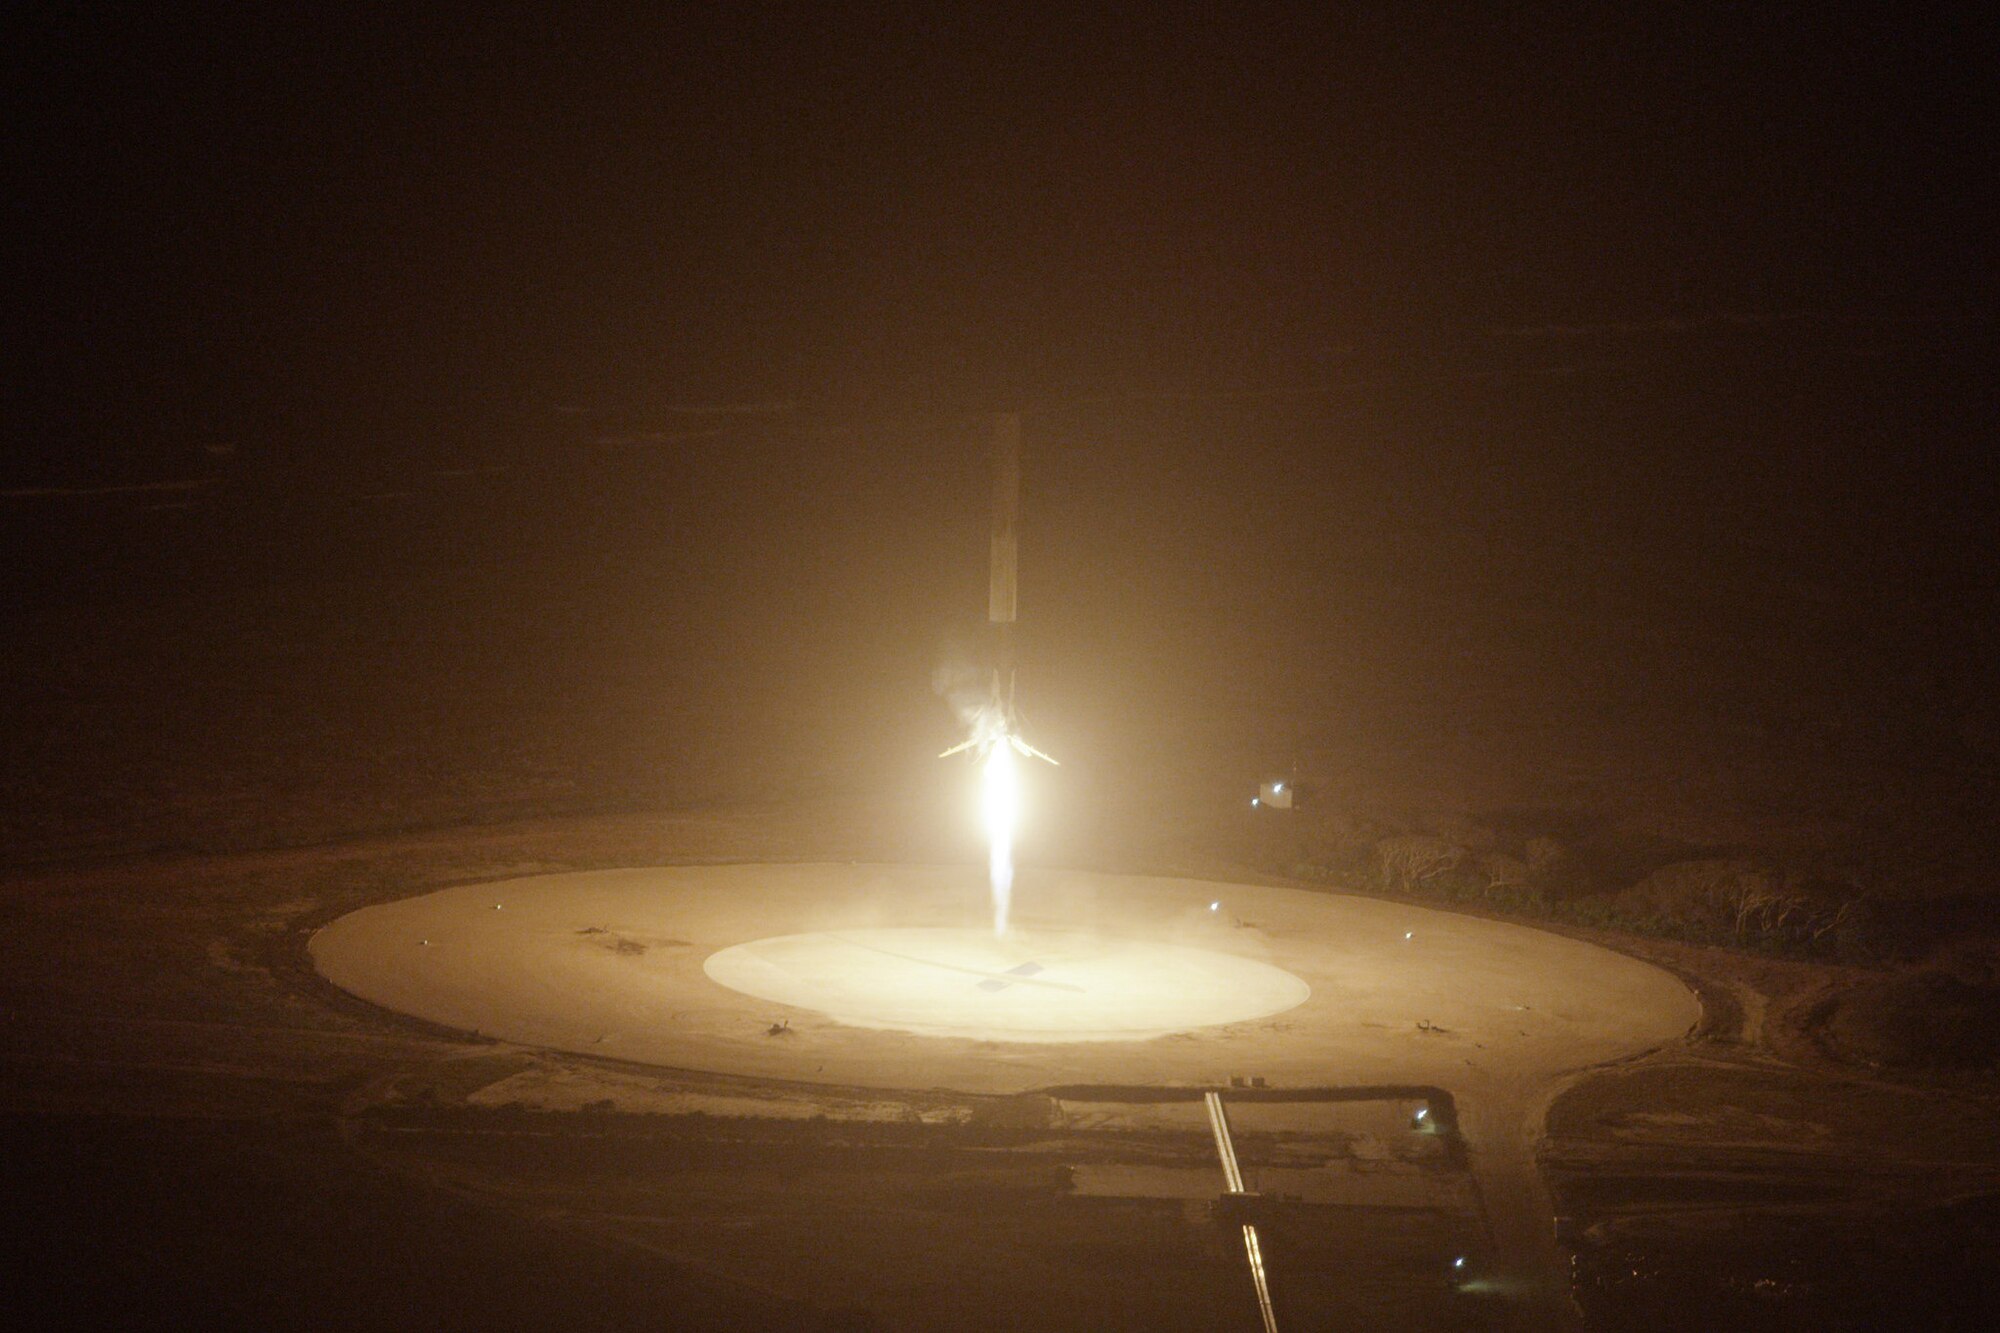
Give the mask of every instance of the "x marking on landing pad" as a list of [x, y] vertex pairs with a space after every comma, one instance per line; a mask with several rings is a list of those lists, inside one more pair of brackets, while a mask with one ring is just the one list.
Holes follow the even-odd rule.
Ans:
[[1029, 978], [1044, 970], [1039, 963], [1028, 961], [1007, 970], [1006, 974], [990, 978], [978, 983], [978, 988], [985, 991], [995, 992], [1002, 991], [1012, 984], [1008, 977]]
[[1001, 990], [1015, 983], [1086, 994], [1086, 988], [1075, 984], [1034, 976], [1045, 969], [1040, 964], [1032, 962], [1024, 963], [997, 974], [981, 968], [964, 966], [936, 959], [924, 958], [832, 934], [828, 936], [853, 947], [914, 963], [987, 978], [980, 985], [982, 989]]

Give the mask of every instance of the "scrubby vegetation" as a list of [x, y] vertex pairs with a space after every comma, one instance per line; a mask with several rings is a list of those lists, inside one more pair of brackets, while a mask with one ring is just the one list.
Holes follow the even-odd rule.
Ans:
[[1381, 893], [1527, 918], [1868, 970], [1875, 975], [1848, 980], [1819, 1000], [1806, 1020], [1828, 1050], [1854, 1061], [1900, 1070], [1963, 1071], [2000, 1068], [2000, 898], [1989, 893], [1925, 899], [1874, 884], [1867, 872], [1743, 848], [1705, 847], [1559, 815], [1500, 816], [1484, 822], [1455, 815], [1370, 820], [1327, 810], [1310, 810], [1264, 829], [1269, 869], [1355, 891]]
[[1867, 966], [1893, 961], [1913, 948], [1913, 932], [1887, 920], [1876, 895], [1858, 879], [1769, 859], [1614, 833], [1559, 836], [1555, 832], [1482, 825], [1459, 819], [1428, 820], [1429, 827], [1396, 829], [1380, 823], [1323, 814], [1298, 825], [1290, 865], [1274, 866], [1301, 878], [1586, 926], [1622, 929], [1643, 935]]

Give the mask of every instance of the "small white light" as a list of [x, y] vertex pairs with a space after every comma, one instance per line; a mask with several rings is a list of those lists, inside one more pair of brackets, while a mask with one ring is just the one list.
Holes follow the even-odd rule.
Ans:
[[1413, 932], [1406, 932], [1404, 937], [1406, 941], [1413, 939]]
[[1273, 794], [1282, 793], [1284, 790], [1284, 784], [1281, 782], [1277, 782], [1272, 785]]
[[1261, 801], [1260, 798], [1253, 797], [1250, 802], [1253, 807], [1257, 807], [1261, 805]]
[[1416, 1119], [1421, 1120], [1426, 1119], [1428, 1115], [1428, 1107], [1420, 1107], [1415, 1114]]
[[1220, 906], [1219, 901], [1212, 901], [1209, 906], [1209, 910], [1212, 912], [1218, 911]]
[[1466, 1259], [1461, 1256], [1454, 1259], [1453, 1264], [1454, 1269], [1462, 1269], [1465, 1265]]

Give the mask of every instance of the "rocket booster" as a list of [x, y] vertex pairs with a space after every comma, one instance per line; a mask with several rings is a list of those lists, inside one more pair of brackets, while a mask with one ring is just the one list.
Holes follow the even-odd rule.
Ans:
[[999, 413], [992, 420], [993, 493], [989, 551], [990, 564], [988, 621], [992, 629], [992, 700], [973, 736], [944, 753], [948, 755], [976, 748], [983, 754], [996, 742], [1052, 764], [1058, 762], [1025, 742], [1017, 733], [1014, 699], [1013, 627], [1017, 617], [1021, 418], [1019, 413]]
[[1021, 424], [1019, 413], [1001, 413], [995, 418], [993, 449], [994, 482], [990, 553], [989, 623], [1009, 626], [1016, 620]]

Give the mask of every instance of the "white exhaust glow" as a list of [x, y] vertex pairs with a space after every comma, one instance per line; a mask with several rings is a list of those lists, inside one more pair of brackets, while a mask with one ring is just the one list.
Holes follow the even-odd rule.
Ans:
[[982, 788], [982, 805], [989, 846], [989, 876], [995, 935], [1004, 935], [1007, 929], [1013, 879], [1013, 847], [1020, 814], [1020, 784], [1013, 746], [1003, 742], [988, 744], [983, 767]]
[[1016, 756], [1034, 757], [1056, 766], [1057, 761], [1027, 743], [1010, 729], [1007, 712], [997, 703], [968, 717], [973, 733], [964, 741], [943, 752], [942, 758], [973, 749], [980, 755], [982, 776], [981, 808], [989, 846], [989, 876], [996, 936], [1006, 934], [1014, 874], [1013, 852], [1021, 816], [1021, 783]]

